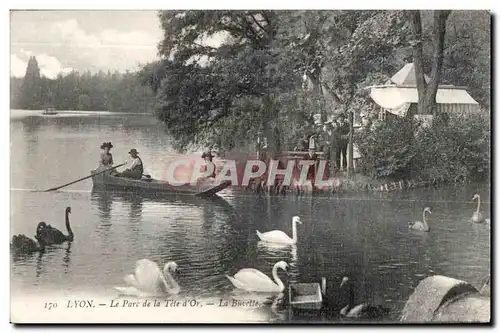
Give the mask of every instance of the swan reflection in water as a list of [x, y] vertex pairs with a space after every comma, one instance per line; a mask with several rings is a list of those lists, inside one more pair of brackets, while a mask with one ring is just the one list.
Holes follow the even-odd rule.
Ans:
[[269, 259], [269, 262], [273, 264], [277, 260], [281, 260], [283, 257], [289, 265], [288, 274], [288, 278], [289, 282], [296, 282], [299, 276], [298, 265], [298, 261], [297, 246], [294, 244], [282, 244], [270, 243], [263, 241], [259, 241], [257, 244], [258, 257]]
[[274, 316], [274, 318], [269, 318], [270, 321], [275, 320], [285, 320], [288, 312], [284, 305], [285, 291], [277, 294], [273, 292], [273, 294], [261, 292], [250, 292], [235, 288], [230, 295], [230, 299], [227, 299], [228, 304], [238, 306], [242, 308], [246, 308], [250, 311], [262, 311], [270, 314], [269, 309]]
[[63, 262], [62, 266], [64, 267], [64, 272], [65, 274], [69, 274], [70, 271], [69, 268], [71, 260], [71, 247], [72, 243], [68, 241], [63, 258]]

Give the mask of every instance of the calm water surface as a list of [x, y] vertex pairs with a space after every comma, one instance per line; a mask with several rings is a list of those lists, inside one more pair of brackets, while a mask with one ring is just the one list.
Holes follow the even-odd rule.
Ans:
[[[467, 222], [476, 206], [470, 200], [475, 192], [482, 196], [482, 212], [490, 218], [490, 188], [484, 185], [375, 195], [364, 194], [329, 198], [263, 197], [238, 195], [229, 190], [219, 193], [220, 199], [180, 197], [154, 199], [116, 193], [92, 193], [90, 179], [55, 192], [30, 192], [57, 186], [85, 176], [96, 167], [102, 141], [113, 141], [114, 147], [112, 153], [116, 164], [126, 160], [129, 148], [136, 148], [144, 161], [147, 173], [158, 179], [176, 154], [171, 148], [163, 127], [153, 117], [100, 114], [91, 114], [44, 117], [28, 113], [18, 113], [11, 120], [11, 235], [22, 233], [32, 236], [39, 221], [43, 220], [64, 231], [64, 210], [67, 205], [72, 207], [71, 223], [76, 239], [71, 245], [61, 244], [48, 249], [44, 254], [12, 259], [11, 295], [58, 292], [66, 294], [86, 292], [113, 297], [117, 295], [112, 286], [124, 286], [123, 277], [133, 271], [136, 259], [148, 258], [162, 265], [171, 260], [177, 262], [181, 271], [176, 277], [185, 297], [236, 297], [237, 293], [224, 274], [232, 275], [242, 268], [253, 267], [270, 276], [272, 267], [278, 260], [286, 260], [291, 266], [289, 275], [278, 273], [285, 282], [318, 282], [323, 276], [327, 278], [329, 295], [334, 295], [343, 276], [348, 275], [355, 281], [357, 301], [382, 302], [391, 308], [393, 320], [397, 318], [407, 299], [419, 282], [427, 276], [440, 274], [468, 281], [477, 286], [490, 269], [490, 230], [483, 225], [474, 225]], [[291, 234], [291, 219], [298, 214], [304, 223], [298, 227], [298, 245], [292, 248], [269, 248], [259, 244], [255, 232], [279, 229]], [[428, 217], [432, 232], [420, 233], [408, 230], [407, 221], [420, 219], [424, 206], [431, 206], [433, 214]], [[260, 321], [287, 320], [282, 311], [271, 306], [258, 309]], [[255, 316], [255, 309], [239, 312], [242, 320]]]

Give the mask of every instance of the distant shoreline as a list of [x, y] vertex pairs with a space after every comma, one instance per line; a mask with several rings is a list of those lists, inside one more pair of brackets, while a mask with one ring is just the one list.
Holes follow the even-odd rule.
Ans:
[[153, 116], [153, 113], [139, 113], [125, 112], [103, 111], [89, 111], [67, 110], [56, 110], [57, 114], [55, 115], [44, 115], [41, 113], [45, 110], [39, 109], [41, 110], [36, 110], [14, 109], [10, 109], [10, 113], [11, 117], [16, 115], [27, 114], [38, 115], [46, 117], [56, 117], [62, 115], [62, 116], [70, 114], [73, 115], [83, 115], [88, 114], [92, 115], [96, 114], [109, 115], [148, 115]]

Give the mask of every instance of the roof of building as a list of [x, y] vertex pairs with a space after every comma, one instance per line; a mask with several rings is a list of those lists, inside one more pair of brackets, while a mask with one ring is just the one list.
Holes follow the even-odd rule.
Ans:
[[[414, 65], [413, 63], [408, 63], [400, 70], [393, 76], [391, 77], [390, 82], [399, 86], [400, 85], [416, 85], [416, 76], [415, 72]], [[425, 79], [427, 83], [431, 80], [430, 79], [427, 75], [424, 74]]]
[[[413, 63], [407, 64], [391, 78], [389, 84], [369, 87], [371, 98], [380, 106], [386, 109], [398, 109], [409, 103], [418, 103], [418, 92], [416, 86], [416, 78]], [[469, 94], [464, 87], [458, 87], [450, 85], [439, 85], [436, 96], [436, 102], [439, 104], [479, 104]], [[429, 82], [429, 77], [425, 76], [426, 81]]]
[[[418, 103], [418, 93], [417, 88], [413, 88], [392, 86], [383, 86], [381, 87], [372, 87], [370, 93], [371, 98], [379, 105], [387, 109], [396, 109], [407, 103]], [[468, 93], [465, 89], [449, 88], [438, 88], [436, 96], [436, 102], [439, 104], [479, 104]]]

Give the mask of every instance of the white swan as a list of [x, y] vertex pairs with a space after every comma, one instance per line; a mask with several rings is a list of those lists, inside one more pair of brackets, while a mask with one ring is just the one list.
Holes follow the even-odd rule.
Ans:
[[170, 273], [170, 271], [175, 272], [177, 269], [177, 264], [172, 261], [166, 264], [162, 272], [156, 263], [147, 259], [141, 259], [136, 262], [134, 274], [127, 275], [124, 279], [129, 286], [127, 287], [114, 287], [114, 289], [125, 295], [141, 297], [156, 296], [167, 293], [172, 294], [176, 294], [180, 292], [180, 287]]
[[472, 218], [472, 222], [477, 223], [481, 223], [485, 222], [484, 216], [483, 215], [480, 211], [480, 196], [479, 194], [475, 194], [472, 199], [474, 201], [476, 198], [478, 202], [477, 206], [477, 210], [473, 213]]
[[294, 216], [292, 220], [292, 239], [285, 233], [283, 231], [277, 230], [261, 233], [257, 230], [256, 232], [259, 238], [263, 241], [272, 243], [289, 244], [297, 244], [297, 223], [302, 224], [301, 220], [298, 216]]
[[431, 211], [429, 207], [425, 207], [423, 211], [423, 220], [421, 221], [416, 221], [408, 222], [408, 228], [414, 230], [427, 232], [430, 230], [430, 226], [427, 224], [426, 217], [426, 213], [427, 211], [430, 215], [431, 213]]
[[226, 276], [236, 288], [241, 289], [248, 291], [263, 292], [282, 292], [284, 289], [284, 284], [278, 276], [277, 272], [278, 268], [282, 269], [286, 272], [288, 265], [285, 261], [278, 261], [274, 266], [272, 272], [273, 277], [274, 281], [264, 274], [258, 270], [251, 268], [247, 268], [239, 270], [234, 276], [235, 277]]

